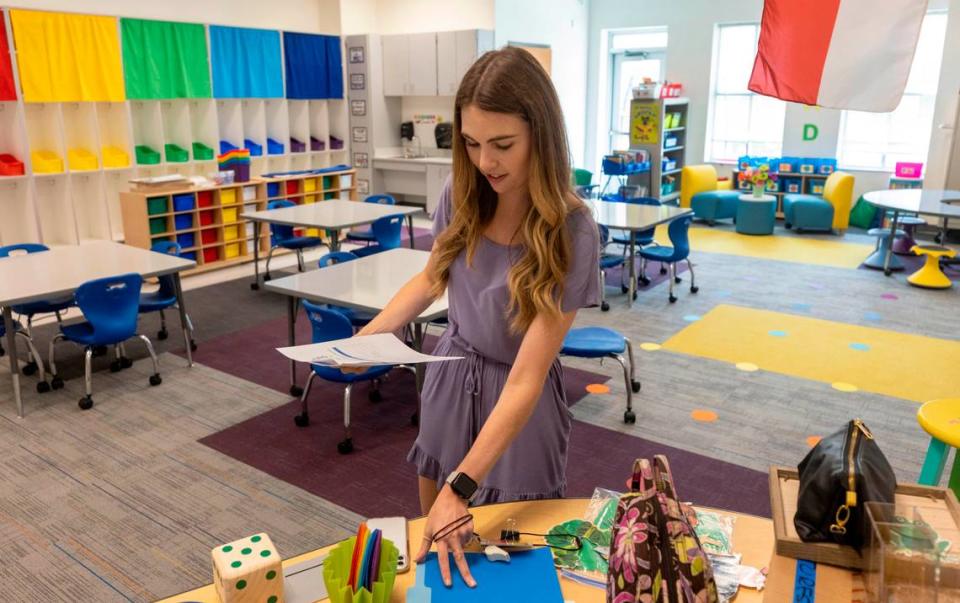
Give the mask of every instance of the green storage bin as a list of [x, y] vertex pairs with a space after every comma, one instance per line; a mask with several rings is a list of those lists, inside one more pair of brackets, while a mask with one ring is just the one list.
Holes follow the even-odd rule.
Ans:
[[189, 159], [189, 153], [184, 149], [175, 144], [169, 144], [165, 144], [166, 162], [178, 162], [176, 163], [187, 162]]
[[333, 177], [329, 176], [324, 176], [322, 186], [323, 184], [323, 190], [328, 190], [333, 188]]
[[192, 142], [193, 154], [195, 160], [214, 160], [214, 153], [212, 148], [199, 142]]
[[163, 217], [161, 218], [153, 218], [149, 219], [149, 224], [150, 234], [154, 235], [168, 232], [167, 223], [167, 218]]
[[144, 145], [137, 145], [135, 148], [137, 163], [141, 165], [155, 165], [160, 163], [160, 154], [148, 146]]
[[166, 213], [169, 211], [167, 197], [155, 197], [147, 199], [147, 211], [149, 215], [153, 215]]

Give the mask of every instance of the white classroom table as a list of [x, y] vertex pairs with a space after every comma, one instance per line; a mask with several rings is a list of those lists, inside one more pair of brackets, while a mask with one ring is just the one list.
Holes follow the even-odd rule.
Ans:
[[[585, 200], [584, 202], [591, 210], [595, 221], [599, 224], [610, 228], [629, 231], [631, 234], [649, 229], [693, 213], [690, 208], [636, 204], [627, 202], [614, 202], [595, 200]], [[631, 235], [629, 249], [629, 274], [628, 305], [632, 305], [636, 295], [636, 270], [634, 258], [635, 254], [635, 237]]]
[[129, 273], [138, 273], [145, 278], [172, 274], [174, 282], [188, 363], [192, 366], [192, 353], [179, 272], [194, 267], [196, 262], [177, 257], [107, 241], [95, 241], [76, 246], [56, 247], [44, 252], [15, 255], [0, 260], [0, 304], [6, 329], [9, 362], [18, 417], [24, 417], [20, 388], [16, 343], [11, 306], [29, 302], [67, 297], [86, 281]]
[[897, 190], [882, 190], [865, 193], [864, 198], [867, 202], [879, 208], [893, 211], [886, 253], [884, 259], [884, 272], [887, 277], [892, 274], [889, 264], [900, 213], [912, 213], [920, 215], [930, 215], [945, 219], [954, 218], [960, 218], [960, 190], [910, 189], [899, 189]]
[[[336, 253], [340, 247], [339, 235], [341, 230], [371, 223], [382, 217], [399, 214], [406, 215], [411, 249], [414, 245], [413, 214], [423, 210], [419, 207], [377, 204], [334, 199], [282, 208], [252, 212], [244, 212], [240, 217], [253, 222], [255, 231], [254, 241], [259, 243], [262, 224], [275, 224], [298, 227], [323, 229], [330, 232], [329, 250]], [[251, 289], [258, 290], [260, 285], [259, 268], [259, 244], [254, 244], [255, 282], [251, 284]]]
[[[380, 312], [400, 289], [404, 285], [427, 266], [430, 252], [421, 250], [398, 248], [346, 262], [269, 281], [264, 284], [265, 289], [288, 296], [288, 334], [290, 347], [296, 345], [295, 324], [299, 299], [345, 307], [375, 313]], [[418, 350], [422, 349], [425, 324], [447, 316], [448, 300], [445, 292], [442, 297], [434, 302], [413, 321], [414, 347]], [[303, 393], [296, 380], [296, 362], [290, 360], [290, 393], [295, 396]], [[416, 372], [418, 393], [422, 385], [423, 365], [416, 365]]]

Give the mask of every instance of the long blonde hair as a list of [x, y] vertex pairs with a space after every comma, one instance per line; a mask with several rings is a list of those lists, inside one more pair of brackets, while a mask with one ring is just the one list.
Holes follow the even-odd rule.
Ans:
[[558, 317], [565, 278], [571, 263], [571, 246], [565, 220], [570, 212], [583, 206], [572, 192], [569, 153], [561, 107], [555, 90], [547, 74], [531, 54], [520, 48], [508, 47], [483, 54], [465, 74], [456, 95], [454, 117], [452, 210], [449, 224], [436, 241], [437, 255], [434, 276], [434, 295], [440, 295], [446, 286], [451, 265], [465, 248], [467, 253], [467, 264], [471, 263], [484, 229], [494, 217], [499, 197], [482, 173], [470, 161], [461, 132], [462, 109], [470, 104], [486, 111], [518, 115], [529, 124], [531, 140], [528, 185], [531, 206], [518, 231], [524, 252], [507, 275], [510, 299], [506, 312], [511, 331], [517, 334], [525, 332], [537, 314]]

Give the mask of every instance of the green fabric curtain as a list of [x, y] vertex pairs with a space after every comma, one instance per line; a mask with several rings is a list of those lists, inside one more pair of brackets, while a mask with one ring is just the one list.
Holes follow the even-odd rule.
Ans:
[[122, 54], [127, 98], [135, 99], [201, 98], [212, 97], [205, 28], [200, 24], [181, 23], [122, 18]]

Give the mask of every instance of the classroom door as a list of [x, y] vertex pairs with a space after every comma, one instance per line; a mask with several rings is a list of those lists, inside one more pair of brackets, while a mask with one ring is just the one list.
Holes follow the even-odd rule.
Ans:
[[646, 78], [659, 82], [663, 81], [665, 58], [665, 52], [626, 52], [614, 55], [612, 65], [612, 74], [610, 140], [610, 150], [627, 150], [629, 146], [630, 103], [632, 99], [632, 90]]

